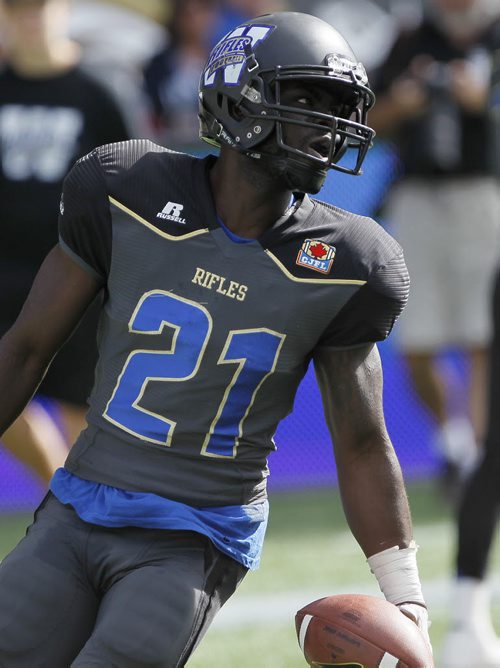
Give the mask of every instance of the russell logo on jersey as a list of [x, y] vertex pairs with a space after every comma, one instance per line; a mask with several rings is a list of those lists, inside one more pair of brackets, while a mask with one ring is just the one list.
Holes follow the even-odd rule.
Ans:
[[306, 239], [302, 245], [296, 260], [297, 265], [306, 267], [315, 271], [325, 274], [329, 273], [332, 266], [336, 251], [335, 247], [329, 245], [319, 240]]
[[181, 224], [186, 224], [186, 220], [181, 216], [184, 206], [178, 203], [169, 201], [164, 207], [161, 212], [157, 213], [157, 218], [168, 220]]

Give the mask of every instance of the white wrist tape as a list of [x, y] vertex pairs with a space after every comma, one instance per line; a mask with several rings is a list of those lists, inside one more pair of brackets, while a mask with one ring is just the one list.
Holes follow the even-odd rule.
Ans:
[[418, 547], [413, 540], [409, 547], [401, 549], [397, 546], [392, 547], [369, 557], [367, 561], [372, 572], [377, 579], [381, 590], [387, 600], [392, 603], [397, 604], [405, 602], [413, 602], [425, 605], [420, 582], [416, 557]]

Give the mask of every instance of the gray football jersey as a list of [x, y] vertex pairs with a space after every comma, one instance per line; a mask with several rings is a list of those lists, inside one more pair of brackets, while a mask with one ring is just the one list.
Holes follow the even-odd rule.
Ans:
[[76, 261], [101, 278], [105, 292], [98, 338], [99, 356], [88, 416], [88, 426], [71, 451], [65, 467], [80, 477], [128, 490], [149, 492], [197, 506], [230, 505], [250, 502], [265, 496], [268, 454], [274, 449], [273, 436], [279, 422], [291, 411], [296, 390], [318, 346], [348, 347], [386, 338], [408, 295], [408, 278], [400, 246], [374, 222], [301, 195], [293, 213], [278, 220], [260, 239], [241, 244], [229, 237], [216, 215], [207, 176], [215, 158], [200, 159], [169, 151], [143, 140], [103, 146], [77, 163], [66, 179], [60, 222], [61, 244]]

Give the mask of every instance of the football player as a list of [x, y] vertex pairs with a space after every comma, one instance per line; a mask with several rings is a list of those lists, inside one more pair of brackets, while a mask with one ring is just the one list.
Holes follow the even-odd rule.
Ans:
[[399, 465], [385, 426], [382, 404], [382, 370], [375, 342], [386, 338], [407, 299], [409, 282], [401, 247], [374, 222], [308, 197], [320, 191], [329, 168], [358, 174], [374, 133], [365, 123], [374, 99], [364, 70], [341, 35], [327, 23], [308, 15], [284, 12], [249, 20], [225, 36], [213, 50], [202, 73], [199, 94], [202, 138], [220, 149], [219, 157], [197, 158], [139, 140], [100, 147], [78, 162], [66, 178], [61, 206], [60, 242], [47, 256], [19, 318], [0, 344], [0, 430], [8, 426], [34, 391], [52, 357], [100, 288], [105, 291], [98, 341], [100, 353], [86, 430], [78, 438], [63, 468], [58, 470], [26, 536], [0, 566], [0, 664], [9, 668], [47, 664], [52, 668], [72, 666], [183, 667], [212, 620], [249, 569], [257, 568], [269, 511], [266, 496], [267, 462], [277, 425], [291, 410], [297, 387], [313, 359], [334, 445], [340, 487], [348, 522], [386, 596], [427, 633], [427, 614], [419, 580], [410, 514]]

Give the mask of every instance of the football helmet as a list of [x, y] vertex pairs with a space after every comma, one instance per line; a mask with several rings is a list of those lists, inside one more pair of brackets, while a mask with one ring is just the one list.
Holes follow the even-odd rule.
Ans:
[[[352, 174], [360, 174], [361, 166], [375, 134], [366, 124], [368, 110], [374, 105], [375, 97], [369, 86], [365, 68], [356, 58], [346, 40], [331, 25], [316, 17], [298, 12], [281, 12], [257, 17], [242, 24], [223, 37], [213, 49], [201, 75], [199, 93], [200, 137], [218, 148], [225, 144], [253, 158], [272, 161], [272, 168], [284, 176], [292, 189], [313, 193], [320, 191], [329, 168]], [[282, 103], [282, 93], [288, 82], [312, 86], [329, 87], [332, 101], [338, 100], [331, 113], [315, 110], [313, 104], [299, 107]], [[288, 124], [314, 129], [323, 137], [321, 153], [298, 148], [286, 140]], [[347, 152], [352, 157], [348, 164], [339, 162]]]

